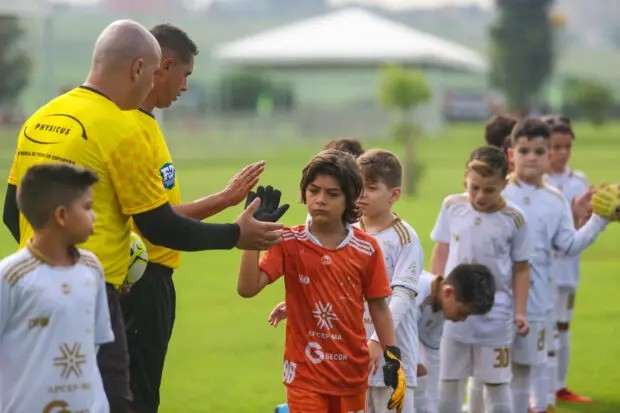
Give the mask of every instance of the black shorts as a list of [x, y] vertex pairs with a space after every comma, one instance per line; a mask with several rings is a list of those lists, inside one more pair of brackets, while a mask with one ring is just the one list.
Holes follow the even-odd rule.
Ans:
[[129, 413], [129, 406], [132, 396], [130, 388], [129, 371], [129, 358], [126, 338], [124, 321], [119, 299], [120, 293], [110, 284], [106, 284], [106, 290], [112, 328], [115, 338], [113, 342], [104, 344], [100, 347], [97, 357], [98, 364], [105, 392], [109, 402], [111, 413]]
[[159, 392], [168, 344], [172, 333], [175, 317], [176, 296], [172, 279], [173, 269], [165, 266], [149, 262], [141, 279], [133, 285], [129, 293], [122, 296], [121, 303], [125, 321], [130, 360], [131, 389], [133, 393], [133, 399], [132, 408], [139, 413], [146, 413], [157, 412], [160, 401], [160, 396]]

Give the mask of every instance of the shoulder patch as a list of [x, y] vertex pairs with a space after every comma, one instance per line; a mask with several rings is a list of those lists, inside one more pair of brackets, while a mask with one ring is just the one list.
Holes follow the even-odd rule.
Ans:
[[523, 215], [520, 211], [509, 205], [506, 205], [501, 211], [503, 214], [511, 218], [515, 224], [518, 229], [520, 229], [525, 224], [525, 220]]
[[8, 281], [9, 286], [13, 286], [22, 278], [29, 273], [42, 264], [40, 260], [34, 257], [29, 257], [29, 258], [19, 261], [15, 263], [11, 266], [6, 269], [4, 273], [4, 278]]
[[463, 194], [458, 194], [454, 195], [451, 195], [446, 198], [444, 202], [447, 210], [448, 207], [458, 204], [465, 204], [469, 202], [468, 197], [467, 195]]
[[581, 181], [585, 184], [587, 185], [589, 184], [588, 181], [587, 177], [584, 172], [576, 170], [572, 170], [574, 171], [571, 171], [571, 178], [575, 178]]
[[542, 185], [542, 189], [546, 190], [548, 192], [553, 194], [563, 201], [565, 200], [564, 196], [560, 190], [555, 187], [545, 183], [545, 184]]
[[405, 244], [411, 243], [411, 236], [408, 228], [401, 222], [403, 221], [400, 221], [393, 227], [399, 238], [400, 244], [402, 246], [407, 245]]

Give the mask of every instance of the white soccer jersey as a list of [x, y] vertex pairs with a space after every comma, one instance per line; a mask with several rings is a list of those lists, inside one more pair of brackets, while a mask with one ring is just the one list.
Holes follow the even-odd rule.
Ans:
[[439, 288], [439, 282], [442, 280], [430, 272], [423, 271], [419, 283], [419, 291], [415, 301], [418, 308], [418, 333], [420, 344], [431, 350], [438, 350], [440, 345], [442, 335], [444, 320], [443, 312], [439, 309], [433, 309], [432, 296], [435, 291], [434, 289]]
[[[384, 230], [377, 233], [371, 233], [377, 240], [381, 248], [388, 277], [392, 288], [403, 287], [417, 295], [418, 285], [424, 262], [423, 249], [416, 233], [411, 226], [400, 218], [395, 218], [391, 225]], [[417, 311], [415, 305], [409, 309], [396, 329], [396, 344], [401, 350], [401, 355], [408, 386], [415, 386], [416, 380], [416, 372], [418, 360], [418, 336], [416, 316]], [[369, 376], [369, 385], [374, 386], [385, 386], [383, 379], [382, 369], [384, 362], [382, 358], [377, 375]], [[366, 305], [364, 317], [367, 335], [370, 339], [375, 330]]]
[[0, 412], [51, 412], [62, 411], [98, 413], [110, 412], [97, 365], [96, 346], [113, 340], [102, 268], [93, 254], [86, 251], [80, 251], [78, 264], [66, 267], [51, 267], [25, 248], [0, 261]]
[[449, 253], [444, 273], [447, 274], [460, 263], [477, 263], [487, 266], [494, 276], [496, 283], [495, 303], [490, 312], [481, 316], [470, 316], [463, 322], [446, 321], [443, 332], [444, 336], [463, 343], [485, 346], [507, 346], [512, 340], [514, 329], [513, 316], [514, 310], [513, 287], [513, 264], [519, 262], [529, 262], [532, 253], [528, 237], [527, 224], [522, 211], [512, 203], [503, 201], [500, 209], [491, 213], [477, 212], [469, 201], [467, 194], [457, 194], [446, 197], [431, 235], [432, 241], [449, 244]]
[[[580, 263], [580, 257], [578, 254], [574, 256], [567, 256], [563, 253], [559, 251], [554, 251], [551, 270], [552, 277], [557, 287], [576, 289], [579, 281]], [[550, 174], [545, 177], [547, 183], [555, 187], [562, 193], [569, 203], [574, 199], [582, 195], [588, 191], [589, 185], [586, 176], [581, 172], [571, 170], [567, 168], [563, 173], [557, 174]]]
[[[526, 216], [531, 229], [531, 236], [534, 247], [534, 253], [532, 259], [532, 274], [540, 274], [543, 279], [543, 296], [531, 302], [532, 294], [528, 303], [528, 316], [531, 311], [536, 313], [536, 318], [542, 312], [550, 311], [554, 307], [555, 283], [551, 276], [551, 261], [554, 248], [569, 256], [577, 254], [591, 244], [606, 226], [608, 221], [595, 214], [579, 231], [575, 230], [572, 213], [569, 203], [557, 189], [546, 184], [536, 185], [529, 185], [512, 176], [503, 194], [513, 202], [517, 203], [526, 210]], [[538, 288], [534, 285], [530, 290]]]

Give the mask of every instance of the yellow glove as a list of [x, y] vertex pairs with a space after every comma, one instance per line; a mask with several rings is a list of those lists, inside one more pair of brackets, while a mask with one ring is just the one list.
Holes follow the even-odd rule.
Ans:
[[387, 346], [384, 352], [385, 364], [383, 368], [385, 386], [391, 386], [394, 390], [388, 402], [388, 409], [396, 409], [396, 411], [400, 413], [403, 407], [406, 387], [406, 378], [402, 366], [400, 349], [395, 346]]
[[605, 185], [597, 188], [592, 200], [592, 206], [594, 213], [610, 220], [620, 220], [620, 192], [618, 183], [612, 185]]

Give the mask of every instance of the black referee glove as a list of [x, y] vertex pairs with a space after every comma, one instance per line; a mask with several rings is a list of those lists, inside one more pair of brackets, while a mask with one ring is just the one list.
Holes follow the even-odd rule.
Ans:
[[250, 205], [255, 198], [259, 198], [262, 201], [253, 216], [256, 220], [268, 222], [277, 222], [289, 208], [289, 204], [285, 204], [280, 207], [281, 192], [271, 186], [264, 187], [260, 185], [255, 192], [251, 191], [247, 195], [245, 207], [246, 208]]

